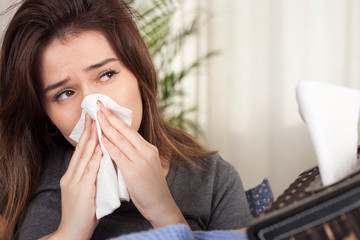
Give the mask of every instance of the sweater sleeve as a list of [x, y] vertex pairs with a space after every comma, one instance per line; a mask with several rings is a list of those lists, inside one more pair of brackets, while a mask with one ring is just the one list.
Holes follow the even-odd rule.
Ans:
[[213, 192], [211, 206], [211, 214], [208, 226], [208, 230], [227, 229], [238, 229], [247, 226], [253, 218], [252, 217], [241, 180], [239, 175], [232, 165], [223, 160], [219, 155], [215, 155], [216, 159], [215, 175], [213, 181]]

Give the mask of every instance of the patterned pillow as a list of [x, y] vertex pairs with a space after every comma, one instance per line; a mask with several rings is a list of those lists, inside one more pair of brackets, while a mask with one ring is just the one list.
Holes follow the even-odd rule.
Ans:
[[267, 178], [265, 178], [262, 182], [262, 183], [255, 187], [246, 191], [246, 194], [250, 209], [251, 214], [256, 218], [258, 218], [274, 200], [273, 197], [272, 190], [271, 190], [269, 182]]

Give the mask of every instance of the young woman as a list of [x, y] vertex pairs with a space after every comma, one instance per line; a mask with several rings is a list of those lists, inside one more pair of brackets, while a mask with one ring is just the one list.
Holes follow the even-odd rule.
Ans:
[[[182, 131], [171, 126], [162, 119], [157, 103], [157, 82], [155, 68], [148, 50], [132, 18], [132, 11], [122, 0], [24, 0], [6, 30], [1, 53], [0, 84], [0, 204], [2, 239], [89, 239], [105, 239], [126, 233], [184, 223], [194, 230], [237, 229], [247, 225], [251, 218], [240, 178], [235, 170], [216, 153], [207, 151], [190, 136]], [[123, 174], [131, 201], [122, 203], [120, 207], [111, 214], [97, 220], [95, 214], [96, 179], [102, 153], [98, 142], [93, 120], [87, 116], [84, 131], [78, 143], [68, 137], [81, 115], [81, 102], [87, 95], [95, 93], [107, 95], [120, 105], [131, 110], [133, 114], [131, 128], [117, 117], [98, 100], [98, 118], [103, 134], [102, 141], [111, 158]]]

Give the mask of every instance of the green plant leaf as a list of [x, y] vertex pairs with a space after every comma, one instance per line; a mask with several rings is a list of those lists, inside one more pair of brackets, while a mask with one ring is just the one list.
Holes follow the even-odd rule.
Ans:
[[185, 95], [181, 84], [192, 72], [196, 70], [209, 58], [215, 56], [218, 52], [210, 52], [198, 58], [188, 65], [179, 70], [174, 70], [173, 67], [180, 55], [187, 40], [195, 36], [199, 31], [199, 25], [201, 14], [200, 12], [189, 18], [186, 24], [175, 30], [173, 26], [174, 17], [183, 1], [181, 0], [127, 0], [134, 6], [138, 6], [137, 10], [142, 18], [137, 23], [141, 33], [155, 61], [157, 67], [158, 75], [159, 105], [162, 112], [168, 121], [173, 124], [182, 129], [199, 134], [201, 131], [199, 127], [195, 122], [188, 119], [189, 114], [196, 112], [197, 106], [184, 107], [182, 103], [182, 99]]

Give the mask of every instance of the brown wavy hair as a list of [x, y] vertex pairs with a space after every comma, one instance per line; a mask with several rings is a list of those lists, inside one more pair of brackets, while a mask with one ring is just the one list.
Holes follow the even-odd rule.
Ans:
[[137, 78], [142, 99], [143, 107], [143, 117], [139, 132], [146, 140], [158, 148], [160, 156], [173, 162], [171, 164], [183, 162], [194, 164], [196, 160], [211, 153], [202, 148], [194, 138], [164, 121], [161, 115], [157, 102], [157, 75], [151, 56], [143, 39], [134, 21], [133, 10], [123, 1], [106, 0], [24, 0], [10, 22], [5, 34], [1, 51], [0, 66], [0, 194], [0, 231], [4, 236], [0, 239], [11, 239], [21, 212], [25, 210], [32, 197], [42, 173], [44, 162], [54, 141], [46, 132], [46, 125], [49, 121], [42, 104], [42, 92], [37, 75], [37, 61], [39, 53], [54, 39], [63, 39], [67, 36], [89, 30], [99, 31], [106, 36], [121, 61]]

